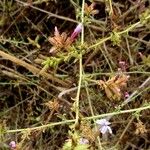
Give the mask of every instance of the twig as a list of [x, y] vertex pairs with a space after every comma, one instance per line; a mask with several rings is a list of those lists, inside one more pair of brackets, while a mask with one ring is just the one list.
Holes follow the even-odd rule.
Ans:
[[[137, 27], [142, 26], [141, 22], [139, 21], [135, 23], [129, 26], [129, 27], [122, 31], [118, 32], [118, 35], [121, 35], [127, 33]], [[99, 40], [99, 42], [97, 39], [96, 43], [88, 47], [89, 50], [101, 45], [102, 44], [107, 41], [111, 39], [111, 35], [107, 37], [103, 37], [105, 38]], [[88, 59], [86, 60], [85, 64], [86, 64], [96, 55], [99, 50], [100, 49], [95, 49]], [[146, 20], [150, 19], [150, 15], [149, 15], [144, 19]]]
[[[73, 120], [68, 120], [60, 122], [55, 122], [40, 126], [36, 127], [26, 128], [22, 129], [8, 130], [7, 129], [6, 133], [13, 133], [26, 131], [41, 130], [45, 128], [48, 128], [59, 125], [67, 124], [75, 122], [75, 119], [71, 119]], [[126, 113], [130, 113], [138, 111], [138, 112], [148, 109], [150, 109], [150, 105], [146, 106], [138, 108], [137, 108], [126, 110], [115, 112], [103, 114], [95, 116], [90, 117], [86, 117], [82, 119], [84, 120], [99, 119], [105, 117], [117, 115]]]
[[[79, 104], [80, 94], [82, 79], [82, 68], [83, 70], [82, 65], [82, 52], [80, 52], [79, 67], [79, 80], [77, 94], [75, 104], [75, 109], [76, 115], [75, 126], [78, 126], [79, 118]], [[84, 8], [85, 0], [82, 0], [82, 5], [81, 20], [82, 25], [81, 40], [81, 45], [83, 45], [84, 41], [84, 25], [83, 27], [84, 21]]]
[[[54, 17], [59, 19], [64, 20], [75, 23], [79, 24], [79, 22], [73, 19], [63, 16], [52, 13], [45, 10], [39, 8], [28, 3], [23, 2], [19, 0], [14, 0], [21, 5], [26, 7], [30, 7], [36, 10], [40, 11], [49, 15], [49, 17]], [[85, 24], [85, 26], [87, 26], [91, 28], [99, 31], [104, 31], [102, 29], [97, 26], [88, 24]]]
[[41, 69], [36, 68], [35, 66], [31, 65], [30, 64], [25, 62], [26, 61], [21, 61], [23, 60], [19, 59], [16, 57], [6, 53], [1, 50], [0, 51], [0, 56], [4, 58], [5, 59], [9, 60], [19, 65], [24, 67], [30, 71], [34, 74], [38, 75], [36, 74], [38, 74], [46, 78], [58, 83], [64, 86], [68, 86], [69, 85], [65, 82], [49, 74], [45, 72], [43, 72], [40, 74], [39, 74], [40, 70]]
[[63, 16], [52, 13], [47, 11], [34, 6], [28, 3], [23, 2], [19, 0], [15, 0], [16, 2], [24, 6], [30, 7], [34, 9], [42, 12], [47, 14], [51, 17], [53, 17], [64, 20], [76, 23], [78, 23], [76, 20]]
[[132, 101], [134, 96], [141, 91], [142, 91], [142, 89], [149, 85], [150, 87], [149, 83], [150, 85], [150, 77], [148, 77], [137, 89], [137, 90], [132, 93], [121, 105], [122, 107], [128, 103]]
[[[143, 84], [138, 87], [136, 91], [135, 91], [122, 103], [116, 110], [119, 108], [120, 109], [124, 106], [135, 99], [132, 98], [141, 91], [142, 91], [143, 87], [144, 89], [149, 83], [150, 85], [150, 77], [148, 77], [143, 83]], [[110, 120], [113, 116], [114, 115], [107, 117], [107, 120]]]
[[132, 116], [132, 117], [126, 126], [124, 130], [118, 140], [114, 147], [117, 147], [121, 141], [123, 137], [127, 131], [129, 127], [135, 118], [135, 116]]
[[[78, 85], [77, 87], [69, 88], [71, 89], [66, 89], [59, 93], [58, 98], [58, 99], [68, 101], [64, 99], [63, 96], [70, 93], [70, 92], [78, 90]], [[94, 83], [90, 84], [86, 85], [86, 86], [92, 86], [97, 84], [98, 83]], [[85, 86], [85, 85], [81, 85], [81, 88], [84, 88]], [[70, 104], [69, 103], [69, 105], [70, 105]]]

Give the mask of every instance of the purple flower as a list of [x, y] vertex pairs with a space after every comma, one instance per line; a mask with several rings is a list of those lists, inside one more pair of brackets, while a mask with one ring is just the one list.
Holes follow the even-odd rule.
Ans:
[[82, 144], [89, 144], [89, 141], [88, 140], [84, 138], [80, 138], [79, 143]]
[[11, 141], [9, 144], [9, 145], [12, 150], [16, 148], [16, 142], [15, 141]]
[[112, 134], [112, 130], [110, 126], [109, 126], [111, 123], [105, 119], [99, 119], [101, 120], [97, 120], [96, 122], [99, 126], [100, 128], [99, 129], [102, 134], [106, 134], [104, 133], [108, 132], [111, 134]]
[[81, 24], [83, 23], [79, 23], [75, 29], [74, 30], [72, 34], [71, 35], [71, 39], [74, 40], [79, 34], [82, 30], [83, 25]]

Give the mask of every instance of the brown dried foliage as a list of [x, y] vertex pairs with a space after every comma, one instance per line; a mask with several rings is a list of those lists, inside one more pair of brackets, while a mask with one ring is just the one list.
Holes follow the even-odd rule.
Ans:
[[116, 100], [120, 100], [122, 95], [121, 88], [122, 90], [122, 88], [127, 86], [127, 83], [129, 76], [128, 76], [124, 74], [120, 74], [122, 75], [117, 75], [113, 77], [107, 81], [99, 80], [98, 83], [103, 90], [104, 88], [107, 97], [110, 99]]
[[62, 49], [67, 50], [68, 46], [70, 46], [72, 42], [73, 42], [71, 38], [67, 36], [67, 33], [63, 32], [64, 33], [60, 34], [56, 26], [55, 28], [54, 37], [49, 37], [48, 40], [53, 46], [52, 47], [50, 50], [50, 53], [56, 53]]

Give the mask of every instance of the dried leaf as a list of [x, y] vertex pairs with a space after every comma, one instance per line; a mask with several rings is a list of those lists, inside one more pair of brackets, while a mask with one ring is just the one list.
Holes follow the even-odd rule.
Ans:
[[118, 75], [113, 77], [107, 81], [100, 80], [99, 82], [98, 82], [101, 87], [101, 88], [105, 90], [106, 95], [109, 99], [120, 100], [122, 95], [121, 91], [122, 87], [126, 87], [127, 83], [126, 83], [129, 77], [129, 76], [122, 74], [120, 75]]
[[49, 101], [46, 103], [45, 104], [49, 109], [53, 110], [58, 111], [59, 106], [60, 106], [57, 100], [55, 98], [54, 101]]
[[50, 53], [56, 53], [60, 50], [63, 49], [67, 50], [68, 46], [70, 46], [72, 43], [73, 42], [70, 37], [69, 38], [65, 32], [64, 31], [61, 35], [59, 32], [56, 26], [55, 28], [54, 37], [49, 37], [48, 40], [53, 46], [52, 47], [50, 50]]
[[146, 127], [145, 129], [145, 125], [143, 125], [143, 124], [140, 120], [137, 124], [136, 122], [136, 129], [135, 134], [139, 135], [137, 134], [143, 134], [147, 132]]
[[87, 16], [92, 15], [98, 14], [99, 12], [99, 10], [95, 10], [94, 7], [95, 7], [95, 3], [93, 2], [94, 3], [90, 3], [92, 4], [88, 6], [88, 4], [86, 2], [84, 7], [85, 13]]

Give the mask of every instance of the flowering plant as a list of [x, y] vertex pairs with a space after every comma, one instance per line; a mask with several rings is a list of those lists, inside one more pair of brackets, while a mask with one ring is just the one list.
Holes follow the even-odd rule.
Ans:
[[80, 22], [80, 25], [79, 23], [77, 27], [76, 27], [71, 35], [71, 36], [68, 37], [66, 32], [64, 32], [60, 34], [60, 32], [59, 32], [57, 27], [55, 27], [54, 36], [55, 37], [50, 37], [48, 38], [49, 42], [53, 45], [51, 49], [50, 48], [50, 53], [56, 53], [60, 50], [63, 49], [67, 50], [68, 48], [73, 42], [79, 34], [81, 32], [82, 28], [82, 24]]

